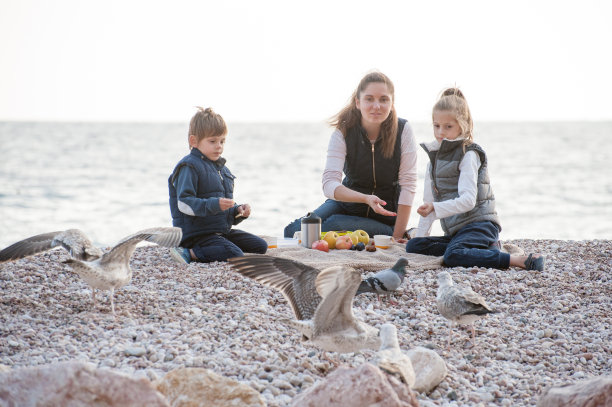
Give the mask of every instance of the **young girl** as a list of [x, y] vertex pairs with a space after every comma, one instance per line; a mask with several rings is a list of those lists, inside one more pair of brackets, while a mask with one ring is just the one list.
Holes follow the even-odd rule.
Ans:
[[[499, 251], [498, 235], [501, 230], [500, 222], [495, 209], [495, 201], [488, 174], [486, 154], [482, 148], [473, 142], [473, 122], [465, 97], [458, 88], [445, 89], [432, 111], [435, 141], [421, 145], [427, 153], [430, 159], [425, 179], [424, 202], [417, 210], [421, 217], [415, 237], [407, 242], [406, 252], [438, 256], [444, 256], [444, 262], [447, 266], [480, 267], [505, 269], [511, 266], [540, 271], [544, 269], [545, 257], [539, 254], [531, 254], [527, 256], [517, 256]], [[428, 237], [433, 223], [436, 218], [440, 220], [445, 237]]]

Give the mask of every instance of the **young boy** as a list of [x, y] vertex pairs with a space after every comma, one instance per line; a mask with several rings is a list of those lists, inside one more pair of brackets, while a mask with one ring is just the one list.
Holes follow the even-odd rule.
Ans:
[[233, 200], [234, 176], [225, 165], [226, 160], [221, 157], [224, 147], [227, 131], [225, 120], [210, 108], [198, 108], [198, 112], [191, 118], [188, 140], [191, 152], [179, 161], [168, 180], [170, 208], [174, 226], [182, 228], [183, 236], [180, 248], [174, 248], [171, 252], [173, 258], [180, 263], [225, 261], [229, 258], [243, 256], [245, 252], [265, 254], [268, 244], [262, 239], [252, 234], [232, 228], [250, 215], [251, 208], [249, 204], [236, 205]]

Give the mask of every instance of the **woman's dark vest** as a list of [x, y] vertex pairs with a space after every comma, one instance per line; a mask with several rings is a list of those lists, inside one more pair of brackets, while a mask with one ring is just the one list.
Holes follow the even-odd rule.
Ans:
[[382, 143], [379, 137], [373, 145], [369, 140], [365, 129], [361, 126], [348, 130], [345, 138], [346, 146], [346, 157], [343, 171], [345, 175], [342, 184], [348, 188], [366, 194], [373, 194], [387, 202], [385, 209], [393, 212], [397, 211], [400, 188], [398, 179], [401, 156], [401, 135], [406, 123], [405, 119], [398, 118], [398, 129], [393, 154], [389, 159], [382, 156]]
[[479, 156], [481, 165], [478, 171], [476, 204], [474, 208], [467, 212], [447, 217], [440, 220], [442, 228], [447, 236], [451, 236], [458, 232], [462, 227], [470, 223], [484, 221], [491, 221], [497, 224], [501, 232], [500, 222], [495, 209], [495, 200], [488, 173], [486, 153], [480, 146], [474, 143], [466, 146], [464, 153], [463, 146], [463, 140], [443, 140], [438, 151], [429, 151], [425, 144], [420, 144], [428, 154], [431, 164], [431, 175], [434, 200], [438, 202], [458, 198], [458, 184], [460, 172], [459, 167], [461, 161], [467, 151], [475, 151]]
[[233, 198], [234, 176], [225, 165], [225, 158], [220, 158], [214, 162], [205, 157], [198, 149], [193, 148], [190, 154], [186, 156], [177, 164], [168, 180], [169, 194], [169, 200], [173, 226], [182, 228], [183, 238], [181, 243], [184, 247], [197, 240], [199, 236], [215, 233], [228, 233], [234, 223], [234, 216], [235, 208], [209, 215], [204, 217], [198, 216], [191, 216], [179, 211], [178, 207], [177, 194], [174, 183], [180, 169], [186, 166], [190, 167], [197, 175], [196, 196], [200, 198]]

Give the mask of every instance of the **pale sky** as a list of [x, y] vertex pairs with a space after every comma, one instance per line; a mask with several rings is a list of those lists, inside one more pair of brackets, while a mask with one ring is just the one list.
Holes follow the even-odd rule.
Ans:
[[0, 120], [119, 121], [189, 121], [195, 105], [212, 106], [229, 121], [324, 121], [343, 106], [362, 76], [373, 68], [383, 71], [396, 85], [396, 106], [400, 115], [412, 121], [430, 121], [430, 109], [443, 87], [456, 84], [464, 91], [476, 120], [612, 120], [612, 23], [612, 1], [454, 1], [394, 1], [328, 0], [324, 1], [174, 0], [170, 1], [112, 0], [0, 0]]

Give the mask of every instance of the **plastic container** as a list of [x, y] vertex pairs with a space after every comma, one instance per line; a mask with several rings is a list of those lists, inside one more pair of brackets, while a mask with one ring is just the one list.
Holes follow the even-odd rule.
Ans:
[[268, 248], [281, 248], [294, 247], [298, 247], [299, 243], [299, 240], [290, 238], [277, 237], [277, 238], [268, 239]]
[[391, 236], [385, 235], [375, 235], [374, 238], [374, 244], [376, 248], [384, 249], [388, 249], [392, 242], [392, 240]]

